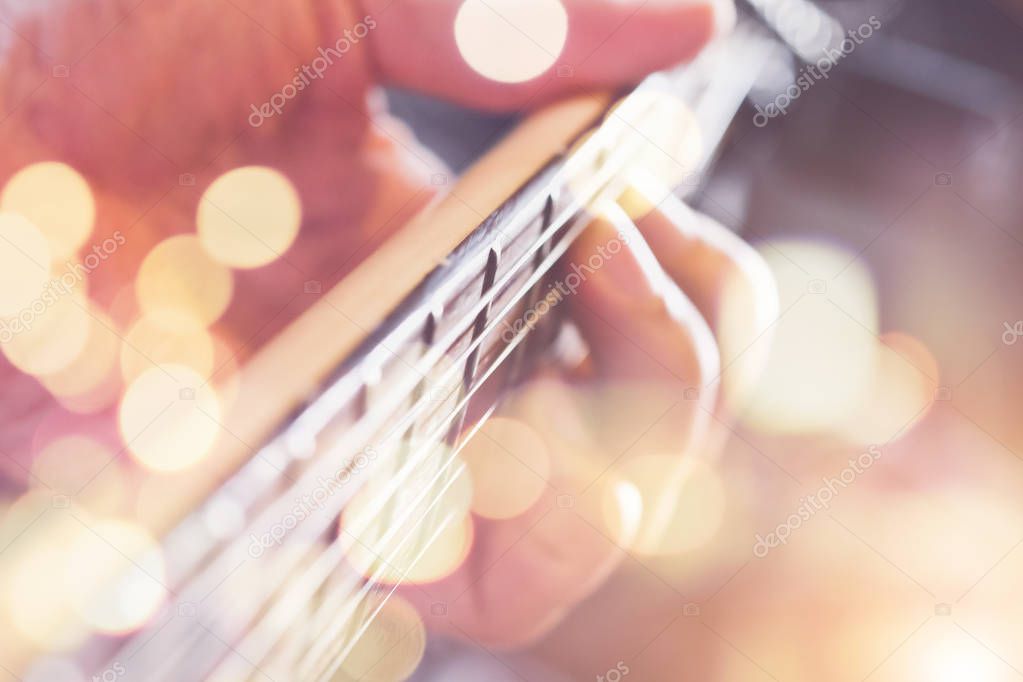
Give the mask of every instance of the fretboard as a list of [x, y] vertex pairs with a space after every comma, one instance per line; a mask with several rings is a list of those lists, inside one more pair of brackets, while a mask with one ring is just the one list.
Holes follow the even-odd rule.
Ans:
[[[645, 92], [667, 91], [691, 107], [705, 143], [697, 171], [706, 171], [768, 53], [778, 46], [752, 26], [743, 25], [688, 67], [652, 77], [492, 214], [414, 291], [308, 401], [240, 470], [164, 538], [161, 552], [167, 567], [168, 604], [146, 627], [124, 638], [92, 638], [78, 658], [88, 675], [114, 665], [125, 667], [125, 679], [152, 682], [187, 680], [338, 679], [344, 661], [395, 588], [393, 555], [414, 559], [450, 521], [435, 502], [455, 480], [461, 466], [459, 453], [510, 391], [541, 364], [556, 361], [557, 340], [567, 327], [557, 307], [536, 315], [537, 304], [547, 295], [565, 252], [588, 223], [595, 202], [620, 196], [645, 145], [643, 120], [658, 113]], [[372, 518], [383, 529], [384, 549], [370, 571], [354, 569], [346, 559], [352, 544], [339, 529], [339, 516], [370, 479], [386, 482], [377, 490]]]

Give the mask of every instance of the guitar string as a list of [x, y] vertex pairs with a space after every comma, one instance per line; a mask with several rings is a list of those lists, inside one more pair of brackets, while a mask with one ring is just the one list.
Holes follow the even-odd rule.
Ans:
[[[369, 625], [369, 621], [364, 628], [352, 638], [352, 642], [347, 649], [337, 654], [334, 660], [335, 664], [329, 669], [325, 671], [324, 675], [316, 679], [324, 679], [334, 674], [343, 663], [346, 657], [361, 635]], [[495, 362], [493, 368], [500, 367], [504, 360], [503, 359]], [[381, 604], [374, 616], [383, 608], [383, 604]], [[393, 593], [397, 586], [396, 584], [392, 589], [388, 596]], [[328, 642], [333, 640], [330, 638], [326, 638]], [[495, 409], [496, 408], [491, 408], [490, 414]], [[499, 316], [495, 319], [504, 319]], [[481, 425], [484, 420], [480, 420], [480, 425]], [[471, 436], [465, 440], [467, 442]], [[428, 546], [424, 549], [424, 553], [428, 547]], [[464, 448], [464, 442], [462, 446]]]
[[[463, 353], [461, 360], [469, 357], [493, 331], [496, 326], [512, 308], [520, 303], [523, 297], [527, 295], [538, 277], [534, 275], [515, 298], [506, 305], [502, 315], [495, 316], [494, 321], [487, 326], [484, 331]], [[556, 231], [563, 228], [565, 222], [569, 222], [573, 216], [579, 213], [579, 206], [575, 205], [565, 210], [559, 219], [552, 221], [550, 228], [544, 231], [543, 236], [534, 247], [528, 250], [520, 256], [518, 264], [527, 263], [531, 255], [535, 257], [536, 253]], [[500, 284], [495, 284], [480, 301], [465, 317], [471, 319], [489, 304], [500, 294], [502, 286], [507, 285], [512, 278], [519, 277], [522, 269], [520, 266], [517, 271], [514, 267], [503, 277]], [[552, 257], [545, 260], [544, 264], [545, 270], [536, 272], [541, 276], [547, 273], [566, 248], [561, 248], [552, 253]], [[606, 183], [600, 177], [606, 173], [612, 173], [613, 169], [607, 168], [618, 164], [609, 164], [604, 166], [605, 173], [598, 174], [596, 178], [600, 182], [595, 182], [597, 194]], [[418, 412], [429, 406], [422, 401], [410, 413], [408, 422], [418, 416]], [[454, 336], [466, 333], [457, 326], [448, 336]], [[424, 367], [426, 362], [431, 360], [429, 353], [418, 363], [419, 367]], [[461, 404], [458, 409], [454, 410], [451, 419], [461, 408]], [[458, 367], [461, 362], [455, 362], [452, 367]], [[623, 158], [627, 155], [623, 153], [619, 156]], [[565, 247], [570, 240], [565, 240]], [[399, 433], [402, 429], [396, 429]], [[224, 553], [230, 553], [228, 549]]]
[[[539, 278], [531, 278], [528, 282], [524, 284], [520, 293], [506, 308], [503, 312], [507, 313], [509, 309], [518, 303], [523, 297], [528, 295], [529, 291], [535, 283], [534, 280]], [[396, 476], [392, 486], [396, 492], [410, 469], [420, 463], [418, 459], [414, 459], [409, 465], [406, 471], [401, 472]], [[467, 349], [459, 360], [463, 359], [467, 360], [469, 355], [479, 346], [479, 341], [487, 337], [487, 331], [492, 331], [493, 327], [491, 326], [481, 335], [479, 339]], [[538, 271], [538, 273], [541, 277], [547, 271], [549, 271], [551, 265], [560, 255], [556, 249], [551, 255], [551, 257], [546, 260], [541, 267], [547, 269], [544, 271]], [[447, 418], [448, 422], [455, 415], [459, 413], [463, 407], [465, 402], [463, 399], [459, 404], [452, 412], [452, 414]], [[422, 408], [430, 406], [424, 400], [419, 407], [421, 409], [414, 409], [410, 416], [414, 418], [419, 417], [418, 413]], [[393, 431], [391, 435], [403, 434], [404, 429], [400, 428], [405, 425], [403, 421], [411, 421], [409, 420], [403, 420]], [[440, 437], [442, 434], [443, 428], [434, 434], [433, 437]], [[188, 647], [187, 640], [191, 638], [186, 638], [186, 642], [183, 642], [186, 652]], [[460, 362], [452, 364], [452, 368], [456, 368], [460, 366]], [[336, 513], [334, 510], [330, 510], [332, 516]], [[498, 362], [503, 362], [504, 358], [502, 357]], [[184, 652], [179, 649], [180, 654], [184, 654]], [[311, 476], [305, 477], [304, 475], [303, 480], [306, 478], [311, 478]], [[495, 365], [494, 370], [500, 365]], [[338, 506], [343, 506], [344, 502], [343, 502]], [[168, 661], [165, 657], [164, 662]], [[284, 570], [287, 570], [287, 565]], [[194, 632], [194, 629], [190, 631]]]
[[[502, 354], [488, 370], [486, 375], [473, 390], [473, 395], [467, 395], [460, 404], [465, 405], [486, 381], [493, 372], [499, 369], [519, 344], [529, 335], [525, 331], [512, 341]], [[434, 479], [444, 475], [446, 469], [456, 462], [462, 450], [482, 426], [484, 422], [496, 408], [492, 406], [486, 414], [473, 426], [471, 430], [458, 445], [447, 462], [443, 464], [441, 470]], [[429, 437], [423, 448], [436, 447], [436, 443], [430, 442], [430, 438], [438, 438], [445, 432], [450, 421], [454, 417], [448, 417]], [[382, 582], [380, 578], [386, 570], [384, 566], [376, 574], [370, 577], [364, 592], [367, 592]], [[430, 503], [428, 509], [432, 509], [441, 499], [446, 489], [455, 482], [453, 478], [444, 489], [440, 491]], [[399, 548], [412, 536], [417, 532], [418, 528], [412, 528], [405, 537], [398, 539]], [[384, 542], [390, 542], [390, 534], [401, 528], [402, 519], [385, 537]], [[308, 665], [306, 661], [320, 652], [315, 650], [307, 653], [303, 660], [303, 665]], [[415, 500], [407, 513], [408, 515], [418, 509], [419, 500]], [[338, 619], [335, 630], [343, 628], [345, 624], [342, 619]], [[388, 559], [378, 558], [389, 564], [393, 559], [394, 554]], [[326, 637], [318, 640], [329, 643], [330, 638]], [[429, 493], [433, 487], [427, 487], [423, 494]], [[404, 581], [399, 581], [395, 586], [399, 585]], [[369, 627], [372, 623], [367, 623], [365, 627]], [[429, 549], [428, 545], [423, 552]], [[323, 645], [317, 648], [323, 649]]]
[[[346, 589], [336, 588], [331, 596], [326, 597], [320, 607], [321, 611], [331, 607], [330, 597], [335, 593], [357, 605], [370, 592], [386, 582], [393, 582], [392, 592], [404, 582], [407, 571], [402, 571], [391, 563], [401, 551], [405, 543], [417, 534], [421, 526], [425, 525], [425, 513], [422, 521], [408, 531], [403, 538], [397, 538], [397, 544], [387, 549], [393, 549], [392, 554], [386, 559], [381, 556], [376, 556], [383, 564], [372, 576], [354, 575]], [[482, 425], [485, 420], [497, 408], [492, 408], [472, 429], [429, 483], [418, 499], [413, 501], [404, 517], [395, 524], [385, 537], [381, 539], [381, 543], [391, 543], [394, 539], [389, 536], [402, 527], [412, 513], [419, 511], [421, 498], [433, 490], [433, 484], [447, 473], [447, 469], [458, 462], [458, 457], [465, 446]], [[332, 623], [328, 622], [327, 630], [318, 634], [313, 633], [314, 642], [325, 643], [328, 647], [336, 633], [347, 625], [341, 613]], [[307, 669], [316, 662], [316, 656], [322, 652], [323, 646], [314, 647], [301, 658], [301, 668]], [[424, 511], [432, 510], [440, 501], [447, 490], [454, 484], [459, 470], [437, 494]], [[432, 537], [409, 564], [409, 569], [413, 568], [418, 561], [429, 549], [432, 542]], [[365, 631], [370, 627], [373, 621], [369, 619], [358, 632], [350, 638], [353, 647]], [[385, 581], [381, 579], [389, 571], [398, 570], [403, 574], [399, 581]], [[342, 538], [338, 538], [335, 542], [327, 546], [324, 551], [328, 552], [335, 548], [340, 548], [341, 553], [345, 551]], [[360, 593], [356, 595], [353, 602], [350, 589], [365, 580], [366, 582]], [[443, 531], [450, 517], [434, 532], [434, 537]], [[315, 591], [324, 582], [332, 576], [327, 575], [310, 591]], [[302, 674], [301, 679], [313, 679]], [[343, 652], [342, 657], [346, 656], [348, 652]], [[269, 645], [277, 644], [276, 640]], [[304, 577], [298, 581], [305, 581]], [[321, 661], [321, 666], [326, 664]]]
[[[496, 410], [496, 406], [490, 408], [484, 416], [473, 426], [472, 431], [466, 437], [453, 454], [450, 461], [456, 461], [462, 450], [477, 432]], [[346, 625], [340, 619], [335, 622], [333, 629], [335, 632]], [[315, 656], [317, 652], [309, 652], [305, 658], [310, 658]], [[403, 574], [403, 579], [395, 584], [395, 587], [399, 586], [404, 582], [404, 578], [407, 574]], [[371, 579], [371, 583], [375, 582], [379, 584], [379, 575]], [[425, 547], [424, 552], [429, 549], [429, 547]], [[329, 637], [324, 640], [319, 641], [329, 641]], [[430, 505], [432, 507], [435, 502]]]
[[[426, 487], [418, 499], [412, 501], [404, 517], [398, 520], [391, 530], [380, 539], [380, 543], [391, 543], [394, 539], [390, 536], [404, 526], [412, 512], [419, 511], [422, 498], [434, 489], [434, 484], [447, 473], [447, 469], [453, 464], [457, 462], [457, 457], [464, 446], [463, 442], [454, 452], [447, 462], [443, 464], [432, 480], [428, 482]], [[371, 585], [383, 583], [381, 578], [387, 568], [398, 570], [392, 563], [407, 540], [414, 536], [418, 529], [413, 526], [404, 538], [397, 538], [397, 546], [384, 548], [393, 549], [393, 553], [387, 558], [377, 554], [376, 559], [384, 564], [373, 576], [354, 575], [353, 586], [367, 579]], [[432, 509], [442, 498], [444, 494], [456, 480], [459, 470], [438, 493], [434, 500], [428, 504], [426, 511]], [[342, 552], [346, 551], [343, 538], [339, 538], [334, 542], [326, 546], [323, 552], [329, 552], [336, 548]], [[311, 589], [314, 591], [331, 576], [327, 576]], [[481, 424], [474, 427], [472, 433], [465, 438], [467, 442], [483, 422]], [[277, 640], [273, 640], [264, 644], [261, 648], [275, 644]], [[257, 623], [253, 630], [260, 628], [263, 623]], [[305, 583], [306, 577], [298, 579], [299, 583]], [[350, 534], [357, 538], [359, 532]], [[417, 560], [413, 560], [410, 567], [414, 566]], [[370, 518], [364, 526], [374, 520]], [[270, 620], [269, 615], [263, 621]], [[244, 647], [248, 649], [257, 647]], [[422, 522], [425, 523], [425, 515]], [[284, 595], [281, 599], [289, 595]]]
[[[519, 304], [522, 298], [529, 295], [530, 290], [534, 283], [532, 280], [523, 287], [519, 295], [514, 298], [506, 307], [502, 312], [505, 313], [509, 312], [512, 307]], [[484, 332], [477, 341], [473, 344], [464, 352], [464, 356], [468, 356], [478, 348], [482, 339], [487, 337], [488, 333], [492, 331], [497, 321], [504, 319], [500, 315], [495, 318], [495, 323], [488, 326]], [[547, 269], [543, 271], [543, 275], [549, 269], [553, 261], [560, 257], [562, 249], [558, 249], [559, 253], [554, 254], [543, 264]], [[527, 251], [520, 259], [520, 263], [526, 263], [531, 254], [536, 254], [536, 249]], [[555, 220], [550, 232], [563, 227], [561, 220]], [[514, 268], [507, 276], [508, 279], [519, 276]], [[489, 293], [491, 297], [496, 296], [499, 292], [499, 288], [495, 288]], [[457, 413], [462, 409], [461, 405], [453, 412]], [[544, 242], [542, 240], [537, 247], [542, 246]], [[403, 476], [399, 475], [398, 477], [399, 481]], [[571, 219], [571, 214], [569, 214], [568, 219]], [[497, 362], [503, 362], [503, 358]], [[272, 595], [268, 595], [268, 598], [272, 598]], [[414, 413], [420, 410], [413, 410]], [[457, 367], [459, 363], [453, 365]], [[188, 645], [185, 644], [186, 650]]]
[[[492, 374], [500, 368], [515, 349], [529, 334], [528, 330], [523, 330], [504, 350], [501, 355], [486, 372], [473, 389], [471, 395], [467, 395], [460, 403], [460, 407], [439, 426], [427, 439], [424, 448], [436, 447], [436, 443], [430, 441], [440, 437], [446, 430], [448, 424], [461, 410]], [[442, 476], [445, 469], [456, 461], [459, 454], [471, 438], [482, 425], [484, 418], [474, 426], [472, 431], [459, 445], [437, 475]], [[369, 581], [364, 588], [361, 597], [373, 589], [381, 582], [380, 578], [386, 570], [386, 566], [381, 568], [376, 575], [369, 577]], [[317, 640], [327, 644], [316, 647], [302, 659], [302, 665], [308, 667], [307, 660], [317, 654], [331, 641], [331, 637], [322, 637]], [[405, 537], [399, 540], [399, 548], [405, 541], [416, 533], [419, 528], [413, 528]], [[437, 495], [428, 507], [432, 509], [443, 496], [443, 489]], [[343, 619], [337, 619], [335, 630], [342, 629], [345, 625]], [[418, 499], [410, 508], [409, 513], [417, 510]], [[362, 632], [373, 623], [368, 621], [364, 626]], [[379, 558], [387, 563], [393, 560], [393, 554], [390, 559]], [[361, 635], [357, 635], [353, 640], [353, 646]], [[400, 522], [391, 532], [401, 527]], [[432, 489], [428, 487], [424, 493], [428, 493]], [[492, 413], [495, 408], [491, 408], [488, 413]], [[402, 581], [398, 581], [395, 586], [399, 586]], [[428, 545], [423, 552], [429, 549]], [[448, 485], [452, 485], [453, 479]]]
[[[320, 554], [305, 574], [293, 581], [286, 592], [278, 597], [277, 601], [264, 618], [253, 626], [236, 648], [244, 652], [263, 651], [263, 658], [256, 661], [255, 668], [259, 668], [259, 663], [272, 654], [272, 648], [277, 645], [287, 629], [300, 614], [301, 609], [327, 581], [336, 576], [335, 570], [343, 561], [352, 547], [339, 538], [333, 542], [324, 546]], [[372, 584], [382, 584], [381, 578], [387, 570], [400, 570], [391, 563], [399, 556], [406, 541], [414, 536], [417, 529], [413, 528], [399, 544], [387, 548], [394, 550], [387, 559], [376, 557], [383, 564], [373, 576], [367, 576], [355, 574], [343, 590], [339, 588], [336, 592], [346, 592], [351, 596], [352, 589], [364, 580], [368, 580]], [[211, 679], [227, 674], [218, 669]], [[451, 486], [449, 482], [440, 492], [441, 496]], [[355, 594], [356, 601], [363, 598], [364, 594]], [[231, 658], [226, 660], [236, 662], [241, 659]], [[246, 662], [245, 667], [253, 667]], [[238, 679], [234, 676], [227, 679]], [[443, 476], [443, 470], [438, 476]], [[290, 606], [291, 614], [287, 612]]]

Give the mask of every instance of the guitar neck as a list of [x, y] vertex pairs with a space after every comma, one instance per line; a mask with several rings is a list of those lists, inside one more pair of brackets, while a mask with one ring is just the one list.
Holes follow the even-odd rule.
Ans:
[[[393, 587], [386, 556], [368, 572], [355, 570], [345, 560], [350, 548], [338, 530], [338, 517], [371, 477], [386, 481], [374, 501], [381, 526], [396, 529], [392, 549], [407, 555], [427, 546], [448, 520], [430, 503], [459, 476], [459, 451], [499, 405], [503, 395], [550, 357], [564, 326], [556, 308], [533, 324], [520, 322], [548, 294], [562, 256], [588, 223], [594, 202], [620, 197], [643, 159], [665, 94], [688, 105], [702, 134], [703, 147], [689, 171], [700, 175], [711, 165], [730, 124], [768, 54], [779, 46], [746, 23], [692, 64], [671, 73], [655, 75], [614, 106], [610, 94], [590, 94], [562, 102], [531, 117], [467, 173], [446, 196], [409, 225], [255, 357], [242, 374], [239, 405], [227, 419], [219, 450], [196, 471], [166, 482], [152, 529], [162, 539], [169, 607], [132, 637], [94, 639], [78, 653], [85, 672], [123, 664], [132, 680], [258, 679], [262, 671], [297, 671], [300, 679], [333, 679], [356, 638], [376, 616]], [[315, 507], [291, 528], [284, 520], [295, 515], [296, 502], [318, 491]], [[240, 580], [245, 583], [244, 600], [223, 586]], [[409, 519], [410, 510], [424, 510], [421, 518]]]

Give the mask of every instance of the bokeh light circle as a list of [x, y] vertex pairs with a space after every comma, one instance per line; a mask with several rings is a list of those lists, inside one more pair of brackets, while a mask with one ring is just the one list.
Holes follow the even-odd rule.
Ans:
[[126, 390], [119, 409], [119, 425], [122, 436], [131, 454], [142, 464], [152, 470], [167, 472], [185, 469], [195, 464], [206, 456], [218, 438], [221, 409], [214, 389], [194, 370], [186, 366], [169, 364], [151, 368], [139, 375]]
[[156, 540], [137, 524], [112, 519], [93, 523], [90, 532], [80, 534], [69, 550], [69, 563], [76, 568], [66, 574], [67, 589], [75, 609], [84, 620], [101, 631], [114, 634], [129, 632], [145, 624], [161, 605], [166, 595], [164, 563]]
[[470, 67], [482, 76], [501, 83], [516, 83], [528, 81], [541, 75], [555, 64], [565, 47], [569, 29], [568, 14], [560, 0], [466, 0], [460, 8], [455, 21], [455, 35], [457, 46], [463, 58]]
[[441, 579], [456, 570], [467, 554], [471, 545], [473, 526], [469, 512], [472, 496], [472, 483], [465, 466], [455, 462], [458, 468], [450, 467], [441, 472], [434, 463], [421, 463], [412, 476], [402, 482], [401, 490], [396, 490], [389, 475], [378, 476], [366, 484], [346, 507], [340, 522], [341, 544], [346, 547], [348, 563], [364, 576], [374, 578], [377, 582], [396, 584], [400, 582], [427, 583]]
[[213, 367], [215, 349], [213, 339], [201, 321], [190, 316], [171, 311], [162, 311], [143, 316], [134, 323], [126, 333], [121, 349], [120, 364], [125, 382], [130, 382], [147, 370], [159, 364], [173, 364], [186, 366], [205, 378], [209, 377]]
[[165, 240], [152, 249], [142, 262], [137, 277], [135, 289], [141, 311], [147, 313], [174, 311], [190, 315], [208, 325], [219, 319], [230, 303], [233, 291], [233, 276], [230, 270], [211, 258], [195, 235], [179, 235]]
[[492, 418], [483, 425], [473, 439], [468, 442], [461, 455], [470, 471], [474, 489], [472, 505], [473, 512], [482, 517], [494, 519], [508, 519], [522, 514], [538, 501], [546, 486], [550, 475], [550, 459], [546, 444], [540, 434], [523, 422], [507, 418]]
[[[8, 509], [0, 523], [0, 546], [4, 547], [3, 560], [0, 564], [0, 605], [4, 610], [3, 618], [23, 639], [48, 652], [67, 651], [78, 647], [84, 634], [82, 624], [71, 604], [71, 596], [65, 586], [65, 577], [75, 569], [70, 562], [69, 549], [87, 529], [92, 517], [83, 509], [76, 509], [76, 517], [54, 508], [54, 491], [34, 489], [23, 495]], [[18, 640], [13, 632], [5, 630], [5, 644], [9, 639]]]
[[94, 199], [88, 184], [80, 174], [68, 165], [57, 162], [43, 162], [27, 166], [11, 178], [0, 195], [0, 210], [16, 212], [28, 218], [43, 233], [49, 244], [53, 261], [69, 259], [85, 242], [93, 230], [96, 212]]
[[410, 678], [419, 666], [425, 652], [427, 634], [424, 623], [415, 608], [399, 595], [371, 592], [362, 597], [357, 597], [363, 601], [356, 606], [355, 612], [364, 616], [351, 619], [341, 637], [348, 650], [342, 661], [342, 679], [364, 680], [368, 682], [402, 682]]
[[81, 355], [87, 344], [90, 332], [91, 320], [88, 301], [79, 293], [68, 293], [39, 300], [24, 314], [19, 316], [20, 326], [2, 346], [3, 353], [12, 364], [23, 372], [36, 376], [55, 374], [67, 368]]
[[31, 222], [18, 213], [0, 213], [0, 317], [14, 316], [26, 309], [30, 309], [33, 301], [39, 298], [50, 277], [51, 250], [43, 233]]
[[683, 459], [675, 455], [650, 454], [630, 458], [617, 468], [616, 475], [629, 486], [629, 497], [637, 493], [643, 502], [624, 505], [621, 487], [607, 487], [604, 503], [604, 512], [610, 528], [619, 525], [623, 509], [638, 508], [642, 515], [639, 532], [631, 547], [636, 554], [651, 556], [677, 555], [695, 550], [712, 541], [722, 527], [727, 503], [726, 491], [719, 475], [709, 463], [693, 458]]
[[877, 355], [880, 319], [877, 288], [872, 274], [852, 251], [829, 243], [800, 239], [778, 239], [762, 243], [758, 249], [777, 280], [781, 309], [787, 311], [772, 328], [773, 335], [760, 381], [750, 394], [745, 419], [756, 430], [767, 433], [823, 433], [839, 428], [869, 396]]
[[72, 398], [82, 396], [98, 388], [116, 369], [120, 352], [121, 339], [115, 323], [102, 311], [93, 307], [88, 321], [89, 325], [86, 342], [82, 351], [71, 363], [58, 372], [40, 377], [41, 382], [55, 396]]
[[33, 643], [46, 649], [61, 651], [74, 648], [76, 639], [73, 634], [73, 613], [67, 602], [67, 593], [58, 587], [62, 581], [69, 558], [66, 548], [55, 541], [37, 543], [19, 554], [5, 579], [6, 603], [16, 630]]
[[285, 176], [274, 169], [258, 166], [249, 166], [232, 170], [218, 177], [206, 191], [200, 201], [197, 217], [198, 235], [204, 249], [217, 262], [239, 269], [258, 268], [277, 260], [288, 250], [298, 235], [302, 214], [301, 201], [295, 188]]

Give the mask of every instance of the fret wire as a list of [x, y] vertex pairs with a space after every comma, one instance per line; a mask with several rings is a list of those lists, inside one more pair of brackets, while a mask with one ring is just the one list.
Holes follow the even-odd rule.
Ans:
[[[399, 538], [396, 545], [387, 549], [392, 553], [386, 559], [378, 555], [377, 559], [387, 566], [382, 566], [371, 576], [356, 575], [350, 582], [354, 585], [366, 580], [365, 584], [359, 596], [363, 596], [376, 586], [384, 583], [379, 579], [389, 570], [401, 570], [391, 563], [402, 549], [408, 539], [415, 535], [420, 528], [427, 527], [425, 516], [422, 520], [417, 522], [403, 537]], [[456, 479], [452, 478], [430, 503], [428, 509], [435, 507]], [[313, 646], [302, 659], [304, 665], [311, 665], [307, 661], [314, 659], [320, 652], [321, 647]], [[457, 454], [453, 454], [445, 464], [444, 468], [454, 465], [458, 461]], [[414, 566], [429, 547], [428, 543], [412, 562], [410, 567]], [[325, 637], [317, 637], [317, 642], [324, 642], [329, 643], [330, 637]], [[404, 576], [393, 584], [395, 588], [404, 583]], [[337, 627], [344, 627], [343, 619], [338, 618], [336, 622]], [[395, 539], [388, 537], [381, 542], [390, 543]], [[407, 514], [407, 516], [417, 509], [413, 505]], [[441, 525], [441, 529], [434, 533], [434, 537], [446, 527]], [[341, 544], [342, 540], [338, 538], [333, 544]], [[442, 472], [436, 476], [434, 480], [440, 479]], [[397, 532], [397, 526], [390, 532]], [[341, 594], [341, 590], [336, 590], [336, 594]], [[424, 494], [430, 492], [428, 487]], [[321, 608], [326, 607], [326, 603]]]
[[[264, 597], [254, 604], [254, 608], [249, 609], [248, 615], [242, 614], [243, 618], [238, 618], [238, 612], [232, 612], [225, 615], [214, 624], [215, 629], [218, 623], [229, 629], [237, 631], [245, 627], [246, 622], [254, 618], [258, 618], [259, 613], [268, 603], [272, 603], [274, 599], [275, 588], [271, 588]], [[197, 629], [191, 629], [174, 649], [177, 656], [167, 658], [174, 660], [186, 656], [191, 646], [189, 643], [196, 635], [201, 636], [202, 632]], [[316, 546], [310, 546], [306, 554], [293, 556], [285, 555], [285, 558], [291, 560], [284, 564], [284, 571], [289, 572], [306, 556], [316, 551]], [[320, 534], [326, 531], [335, 521], [338, 512], [323, 513], [327, 510], [323, 510], [317, 515], [327, 519]], [[223, 619], [232, 618], [234, 622], [241, 621], [240, 623], [232, 627], [231, 623], [223, 624]], [[307, 518], [303, 523], [307, 523], [311, 520]], [[286, 546], [294, 546], [293, 541]]]
[[[473, 438], [496, 410], [497, 405], [490, 407], [473, 427], [460, 444], [450, 458], [449, 463], [455, 461], [469, 441]], [[314, 648], [322, 649], [331, 642], [338, 629], [344, 627], [344, 621], [339, 618], [334, 621], [334, 627], [318, 633], [316, 641], [324, 644]], [[400, 581], [394, 585], [391, 594], [399, 585], [404, 581]], [[520, 338], [524, 338], [529, 332], [524, 330]], [[320, 608], [329, 608], [329, 604], [325, 602]], [[420, 556], [428, 549], [429, 545], [427, 545], [420, 554]], [[309, 652], [303, 660], [313, 653]], [[343, 656], [337, 660], [343, 661]], [[436, 499], [431, 505], [436, 504]], [[357, 641], [356, 637], [353, 641]]]
[[[420, 419], [409, 426], [399, 446], [399, 453], [394, 462], [400, 472], [402, 467], [408, 465], [409, 460], [414, 457], [412, 449], [418, 447], [422, 428], [425, 415], [420, 415]], [[401, 490], [396, 490], [395, 494], [390, 496], [390, 504], [388, 509], [381, 508], [380, 512], [374, 515], [383, 526], [383, 532], [390, 532], [386, 529], [395, 523], [395, 516], [397, 512], [397, 504]], [[424, 349], [428, 349], [434, 344], [437, 326], [437, 319], [434, 314], [430, 313], [423, 327], [422, 338]], [[425, 400], [433, 391], [427, 386], [428, 378], [425, 374], [413, 390], [412, 400], [413, 406]], [[419, 465], [414, 463], [410, 468]]]
[[[264, 608], [271, 607], [276, 600], [278, 604], [283, 597], [283, 596], [278, 594], [275, 596], [276, 590], [271, 590], [266, 599], [262, 600], [265, 602], [268, 598], [270, 601], [264, 604]], [[299, 563], [300, 560], [306, 558], [312, 557], [317, 549], [316, 545], [312, 545], [306, 554], [300, 557], [297, 557], [297, 561], [292, 563]], [[201, 640], [203, 632], [197, 628], [190, 631], [190, 634], [193, 633], [198, 636]], [[265, 613], [261, 620], [256, 620], [256, 627], [268, 617]], [[340, 540], [338, 540], [327, 547], [338, 545], [340, 550]], [[431, 503], [431, 507], [437, 503], [440, 499], [439, 497]], [[185, 642], [180, 642], [179, 645], [182, 644], [188, 649], [187, 639]], [[389, 564], [388, 560], [378, 556], [377, 558]], [[372, 578], [375, 579], [379, 577], [380, 573], [378, 573]], [[423, 494], [425, 495], [429, 490], [428, 488]], [[235, 629], [236, 630], [240, 629], [237, 626]], [[288, 544], [289, 547], [294, 545]], [[172, 672], [172, 670], [169, 670], [168, 673]], [[254, 614], [254, 617], [259, 617]], [[315, 561], [319, 559], [314, 559]], [[393, 559], [393, 556], [390, 558]], [[180, 645], [179, 648], [180, 651]]]
[[[190, 585], [186, 594], [189, 598], [185, 600], [197, 603], [202, 600], [204, 595], [215, 590], [218, 585], [209, 586], [209, 581], [216, 580], [218, 575], [230, 575], [238, 562], [229, 560], [232, 556], [235, 560], [244, 549], [244, 545], [240, 545], [235, 542], [223, 553], [216, 558], [227, 568], [214, 576], [210, 574], [208, 569], [199, 577], [209, 577], [205, 585]], [[303, 523], [305, 528], [312, 526], [314, 530], [307, 534], [315, 535], [326, 531], [333, 522], [334, 513], [315, 514], [321, 519], [307, 518]], [[188, 628], [183, 638], [183, 642], [179, 641], [179, 646], [175, 647], [174, 653], [181, 655], [187, 654], [188, 642], [198, 628]], [[329, 473], [324, 469], [311, 469], [305, 478], [313, 480], [316, 474]], [[165, 661], [169, 658], [173, 659], [173, 656], [167, 656], [167, 652], [160, 652], [160, 656]], [[268, 527], [273, 523], [266, 523], [256, 529], [257, 533], [259, 528]], [[285, 565], [284, 570], [290, 570], [293, 566]], [[303, 557], [295, 556], [293, 560], [298, 561]], [[184, 652], [180, 651], [182, 642], [185, 648]], [[315, 532], [316, 526], [320, 526], [319, 532]], [[343, 500], [340, 505], [343, 506], [347, 500]], [[237, 615], [237, 612], [230, 615]], [[243, 541], [246, 536], [242, 536]]]
[[[235, 647], [243, 653], [257, 649], [257, 645], [271, 646], [277, 641], [266, 642], [265, 637], [276, 637], [273, 633], [265, 635], [266, 630], [280, 617], [280, 612], [294, 604], [298, 605], [295, 609], [296, 613], [290, 616], [285, 615], [289, 624], [298, 616], [302, 606], [312, 599], [318, 585], [308, 577], [310, 573], [323, 576], [322, 580], [329, 580], [330, 574], [344, 559], [344, 551], [342, 545], [329, 545], [316, 558], [301, 580], [290, 583], [290, 590], [277, 600], [261, 622], [251, 629]], [[207, 678], [209, 682], [214, 682], [221, 678], [233, 680], [247, 671], [236, 670], [241, 666], [253, 667], [240, 656], [226, 656]], [[256, 641], [264, 636], [264, 642]], [[254, 667], [259, 668], [260, 659]]]
[[[619, 164], [606, 164], [593, 182], [592, 192], [587, 192], [588, 198], [575, 200], [559, 214], [556, 220], [544, 230], [537, 244], [521, 256], [516, 263], [518, 270], [512, 270], [505, 274], [492, 290], [468, 311], [462, 319], [468, 324], [468, 319], [473, 319], [487, 306], [492, 304], [500, 290], [507, 286], [524, 267], [528, 267], [529, 258], [560, 229], [572, 221], [574, 217], [583, 212], [590, 199], [597, 196], [611, 184], [614, 177], [626, 159], [624, 152]], [[434, 367], [439, 358], [438, 353], [433, 352], [426, 355], [414, 369], [418, 372], [424, 374]], [[458, 330], [464, 328], [461, 324], [449, 332], [443, 343], [437, 344], [436, 348], [447, 348], [457, 340]], [[510, 312], [514, 302], [502, 311], [502, 315]], [[548, 266], [553, 266], [553, 262], [548, 260]], [[466, 351], [471, 351], [474, 345]], [[487, 329], [484, 334], [491, 330]]]
[[[500, 264], [501, 254], [491, 246], [489, 251], [480, 296], [485, 300], [494, 289], [495, 281]], [[463, 395], [469, 392], [479, 367], [481, 343], [470, 352], [465, 362], [465, 367], [461, 387], [458, 392]], [[456, 413], [452, 416], [444, 442], [454, 445], [464, 427], [465, 418], [468, 410], [469, 400], [465, 398], [464, 406], [456, 408]], [[473, 328], [473, 334], [470, 345], [475, 345], [483, 336], [491, 309], [494, 302], [490, 302], [481, 309], [475, 321]]]

